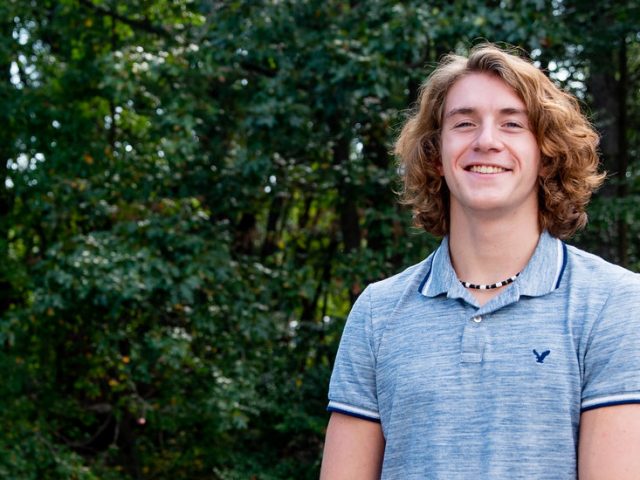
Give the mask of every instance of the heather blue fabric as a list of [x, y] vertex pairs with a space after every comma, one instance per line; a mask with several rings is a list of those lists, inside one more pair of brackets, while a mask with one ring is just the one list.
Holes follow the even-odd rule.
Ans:
[[581, 411], [612, 404], [640, 402], [640, 276], [559, 241], [544, 232], [527, 266], [515, 282], [482, 307], [459, 283], [450, 262], [447, 239], [426, 260], [389, 279], [369, 285], [355, 303], [344, 330], [330, 384], [328, 410], [380, 422], [386, 441], [382, 479], [575, 479], [579, 420]]

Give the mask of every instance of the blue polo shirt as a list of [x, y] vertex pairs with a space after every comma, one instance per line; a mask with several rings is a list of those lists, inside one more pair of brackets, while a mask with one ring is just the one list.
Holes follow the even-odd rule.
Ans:
[[533, 255], [516, 281], [482, 307], [458, 281], [450, 260], [447, 238], [426, 260], [389, 279], [369, 285], [355, 303], [347, 321], [334, 366], [329, 392], [329, 410], [380, 422], [386, 442], [382, 479], [575, 479], [579, 420], [582, 411], [609, 405], [640, 402], [640, 276], [566, 244], [545, 232], [541, 236]]

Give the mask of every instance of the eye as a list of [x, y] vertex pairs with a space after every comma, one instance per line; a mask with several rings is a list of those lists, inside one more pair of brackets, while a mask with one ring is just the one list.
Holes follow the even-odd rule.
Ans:
[[523, 128], [523, 126], [521, 123], [514, 121], [508, 121], [503, 124], [506, 128], [515, 129]]
[[454, 123], [454, 128], [461, 128], [472, 127], [475, 125], [470, 121], [461, 121], [455, 124]]

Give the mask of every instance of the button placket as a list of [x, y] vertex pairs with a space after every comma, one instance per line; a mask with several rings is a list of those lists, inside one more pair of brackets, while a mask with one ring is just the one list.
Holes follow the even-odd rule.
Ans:
[[461, 363], [481, 363], [483, 359], [483, 355], [486, 342], [486, 328], [483, 316], [479, 315], [474, 315], [469, 317], [463, 331], [461, 350]]

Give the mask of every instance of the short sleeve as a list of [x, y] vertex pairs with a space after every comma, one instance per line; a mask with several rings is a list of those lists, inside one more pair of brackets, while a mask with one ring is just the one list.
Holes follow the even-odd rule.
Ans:
[[584, 359], [584, 372], [581, 411], [607, 406], [632, 403], [640, 403], [640, 275], [625, 273], [615, 287], [611, 285], [611, 292], [590, 333]]
[[370, 288], [367, 288], [356, 301], [348, 317], [339, 346], [331, 378], [329, 390], [329, 402], [327, 410], [341, 413], [376, 422], [380, 422], [376, 390], [375, 359], [372, 326]]

